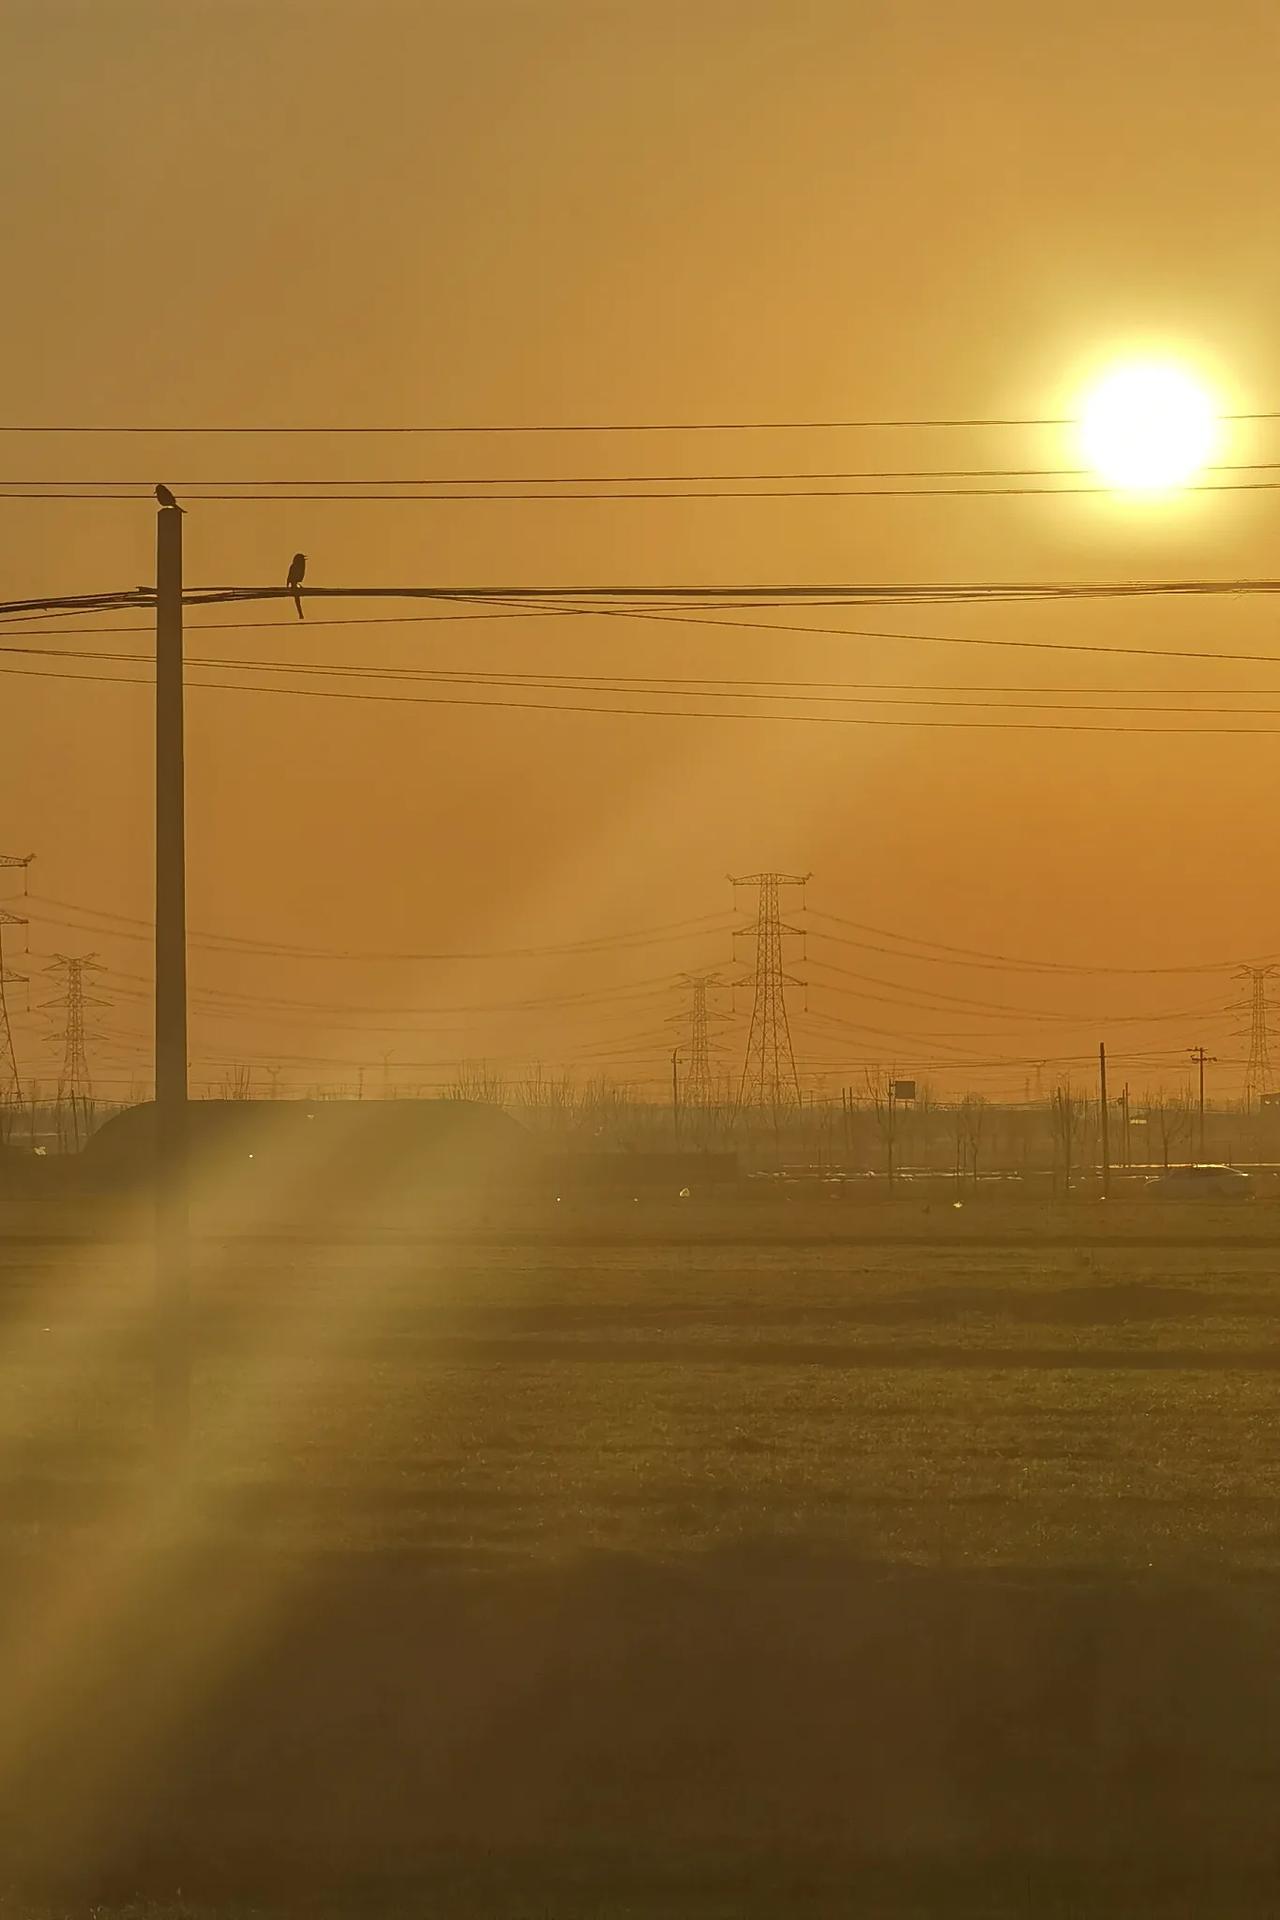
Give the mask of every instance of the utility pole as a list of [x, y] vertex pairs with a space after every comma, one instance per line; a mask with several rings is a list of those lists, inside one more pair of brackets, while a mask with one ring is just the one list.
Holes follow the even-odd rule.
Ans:
[[886, 1109], [887, 1113], [887, 1186], [889, 1198], [893, 1199], [895, 1176], [895, 1148], [896, 1080], [891, 1074], [887, 1083]]
[[1102, 1197], [1107, 1200], [1110, 1196], [1111, 1175], [1109, 1131], [1109, 1113], [1105, 1043], [1099, 1043], [1100, 1134], [1102, 1166]]
[[671, 1054], [671, 1069], [673, 1142], [678, 1150], [680, 1140], [680, 1098], [678, 1069], [679, 1049], [673, 1048]]
[[754, 988], [753, 1008], [737, 1102], [738, 1113], [753, 1106], [771, 1109], [776, 1142], [783, 1109], [801, 1104], [785, 998], [786, 985], [803, 985], [783, 970], [783, 937], [801, 935], [804, 930], [781, 920], [778, 891], [784, 886], [803, 887], [809, 876], [765, 872], [729, 879], [732, 886], [752, 885], [758, 888], [757, 919], [738, 934], [756, 939], [756, 964], [745, 984]]
[[1122, 1142], [1123, 1164], [1127, 1170], [1132, 1167], [1130, 1120], [1130, 1101], [1129, 1086], [1127, 1082], [1123, 1086], [1121, 1098], [1122, 1116]]
[[177, 507], [160, 507], [157, 516], [156, 582], [155, 937], [156, 1333], [154, 1371], [156, 1437], [163, 1463], [173, 1465], [185, 1449], [190, 1430], [190, 1270], [187, 1176], [188, 1035], [187, 1031], [182, 514]]
[[1198, 1101], [1198, 1160], [1203, 1165], [1205, 1158], [1205, 1064], [1214, 1064], [1214, 1056], [1208, 1056], [1202, 1045], [1189, 1050], [1192, 1060], [1197, 1064], [1199, 1088]]

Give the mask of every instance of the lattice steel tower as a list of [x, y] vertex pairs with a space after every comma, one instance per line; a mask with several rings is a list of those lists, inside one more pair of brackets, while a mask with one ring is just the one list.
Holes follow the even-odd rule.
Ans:
[[26, 918], [6, 910], [0, 910], [0, 1103], [14, 1105], [21, 1099], [21, 1084], [6, 989], [11, 985], [25, 984], [26, 976], [14, 972], [7, 967], [4, 951], [4, 934], [7, 926], [27, 926]]
[[[21, 1085], [7, 997], [7, 986], [26, 983], [26, 976], [9, 971], [4, 954], [4, 929], [9, 926], [28, 926], [25, 916], [0, 908], [0, 1105], [14, 1106], [21, 1100]], [[34, 856], [0, 855], [0, 868], [19, 868], [23, 870], [25, 891], [26, 872]]]
[[84, 1012], [87, 1005], [105, 1004], [85, 994], [84, 974], [104, 971], [95, 954], [77, 957], [57, 955], [45, 972], [64, 975], [65, 986], [57, 999], [44, 1003], [45, 1009], [63, 1012], [63, 1058], [59, 1076], [57, 1094], [60, 1102], [65, 1098], [84, 1106], [92, 1098], [92, 1082], [86, 1054]]
[[1251, 1110], [1258, 1106], [1263, 1095], [1270, 1091], [1272, 1072], [1269, 1050], [1267, 980], [1278, 971], [1274, 965], [1240, 967], [1235, 977], [1249, 983], [1250, 1047], [1245, 1078], [1246, 1107]]
[[737, 1102], [737, 1111], [755, 1106], [772, 1109], [775, 1124], [784, 1109], [801, 1104], [786, 1003], [785, 987], [804, 984], [785, 971], [783, 945], [786, 936], [801, 936], [804, 930], [782, 920], [778, 893], [782, 887], [803, 887], [810, 876], [765, 872], [730, 879], [733, 886], [753, 885], [758, 888], [757, 919], [734, 937], [755, 936], [756, 957], [754, 970], [742, 984], [753, 987], [753, 1008]]
[[713, 974], [685, 975], [682, 979], [690, 994], [689, 1008], [680, 1019], [686, 1034], [686, 1067], [682, 1100], [686, 1107], [704, 1109], [713, 1104], [713, 1087], [711, 1071], [711, 1054], [720, 1050], [710, 1039], [710, 1028], [712, 1020], [727, 1018], [708, 1006], [708, 993], [721, 986], [718, 975]]

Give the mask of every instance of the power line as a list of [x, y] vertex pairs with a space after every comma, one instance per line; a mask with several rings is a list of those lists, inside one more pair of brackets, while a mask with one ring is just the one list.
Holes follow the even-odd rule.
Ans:
[[[173, 488], [387, 487], [408, 488], [532, 486], [600, 486], [666, 484], [738, 484], [817, 480], [836, 481], [880, 479], [1084, 478], [1094, 469], [1078, 466], [935, 467], [708, 471], [689, 473], [637, 473], [525, 475], [474, 475], [378, 477], [254, 476], [234, 478], [173, 478]], [[82, 476], [59, 478], [44, 476], [36, 478], [0, 478], [0, 487], [134, 488], [152, 490], [152, 478], [93, 479]], [[1250, 473], [1280, 471], [1280, 461], [1206, 463], [1200, 471], [1211, 473]]]
[[[191, 944], [244, 953], [296, 959], [370, 960], [403, 963], [490, 960], [588, 955], [660, 943], [666, 940], [725, 931], [731, 923], [731, 915], [719, 913], [581, 941], [506, 949], [428, 951], [366, 951], [299, 946], [281, 942], [263, 942], [213, 931], [190, 930], [188, 937]], [[151, 940], [155, 922], [87, 907], [39, 895], [30, 895], [31, 905], [69, 913], [119, 929], [128, 928]]]
[[[527, 608], [515, 606], [496, 610], [426, 614], [354, 616], [308, 619], [308, 630], [335, 627], [359, 627], [393, 625], [427, 626], [436, 624], [515, 620], [529, 618], [559, 618], [567, 614], [588, 615], [593, 609]], [[0, 617], [0, 632], [22, 627], [25, 637], [79, 637], [85, 634], [154, 633], [154, 621], [95, 627], [41, 628], [27, 622], [51, 616], [40, 615]], [[279, 629], [296, 633], [294, 620], [221, 620], [184, 622], [185, 632], [268, 631]], [[131, 602], [126, 610], [136, 610], [137, 602]], [[75, 609], [66, 609], [68, 617]]]
[[968, 1017], [999, 1017], [1030, 1022], [1050, 1021], [1081, 1025], [1103, 1021], [1108, 1025], [1128, 1025], [1203, 1017], [1212, 1010], [1201, 1006], [1170, 1013], [1126, 1015], [1109, 1011], [1102, 1015], [1092, 1012], [1077, 1014], [1051, 1010], [1016, 1007], [947, 994], [929, 987], [923, 990], [930, 998], [924, 1001], [910, 988], [876, 976], [868, 976], [813, 955], [808, 955], [809, 964], [863, 984], [854, 989], [837, 987], [826, 981], [813, 983], [830, 991], [848, 993], [860, 999], [879, 1000], [885, 996], [865, 993], [865, 985], [887, 988], [894, 997], [890, 1004], [901, 1003], [921, 1012], [963, 1012]]
[[[802, 623], [750, 621], [696, 613], [691, 614], [639, 609], [622, 614], [609, 607], [594, 610], [607, 617], [624, 617], [665, 623], [724, 628], [761, 634], [800, 634], [829, 638], [850, 638], [916, 642], [927, 644], [1085, 654], [1093, 656], [1150, 659], [1190, 659], [1229, 664], [1280, 664], [1280, 655], [1249, 653], [1222, 653], [1199, 649], [1143, 648], [1076, 642], [881, 630], [838, 628]], [[1048, 597], [1073, 597], [1056, 594]]]
[[[804, 724], [874, 728], [1086, 733], [1093, 734], [1240, 737], [1266, 737], [1280, 732], [1273, 727], [1098, 725], [1049, 720], [1023, 722], [970, 719], [882, 718], [854, 715], [708, 711], [684, 708], [651, 708], [562, 701], [514, 701], [438, 695], [382, 694], [349, 690], [258, 685], [226, 681], [186, 681], [187, 691], [224, 691], [332, 701], [499, 710], [517, 712], [554, 712], [628, 718]], [[0, 673], [38, 679], [112, 686], [152, 686], [149, 677], [63, 672], [53, 669], [0, 666]]]
[[[748, 419], [705, 421], [520, 422], [389, 424], [192, 424], [2, 423], [0, 434], [20, 435], [169, 436], [298, 436], [535, 435], [607, 433], [692, 433], [725, 432], [1068, 427], [1081, 424], [1079, 416], [1035, 415]], [[1279, 411], [1225, 412], [1215, 417], [1224, 422], [1268, 421], [1280, 419]]]
[[1005, 970], [1051, 973], [1150, 976], [1195, 973], [1226, 973], [1241, 963], [1233, 960], [1175, 966], [1137, 967], [1020, 959], [1011, 956], [921, 939], [856, 922], [820, 909], [809, 909], [811, 916], [908, 946], [930, 949], [934, 952], [895, 954], [900, 959], [925, 961], [944, 956], [948, 963], [954, 958], [962, 961], [973, 960]]
[[[1242, 596], [1280, 592], [1280, 577], [1242, 577], [1221, 579], [863, 584], [641, 584], [590, 586], [307, 586], [300, 591], [310, 601], [328, 598], [378, 600], [386, 598], [503, 606], [521, 611], [539, 609], [553, 602], [558, 613], [572, 608], [635, 617], [673, 600], [699, 616], [715, 609], [708, 602], [755, 608], [805, 604], [808, 608], [903, 604], [999, 604], [1146, 597]], [[68, 596], [0, 602], [0, 616], [25, 613], [53, 614], [138, 609], [154, 606], [155, 589], [142, 587], [109, 594]], [[186, 607], [292, 600], [293, 592], [284, 585], [212, 587], [188, 590], [183, 600]], [[761, 631], [787, 629], [753, 623]], [[638, 610], [621, 603], [642, 602]]]
[[[798, 633], [831, 638], [862, 638], [995, 648], [1015, 648], [1120, 658], [1193, 660], [1213, 664], [1280, 665], [1280, 654], [1215, 652], [1207, 649], [1136, 648], [1056, 641], [1025, 641], [1013, 638], [952, 635], [741, 620], [726, 620], [645, 609], [546, 606], [477, 613], [340, 617], [307, 621], [307, 630], [392, 625], [426, 626], [456, 622], [597, 617], [645, 619], [664, 623], [723, 627], [762, 635]], [[27, 626], [23, 619], [0, 620], [0, 632], [20, 626], [23, 639], [78, 639], [82, 637], [154, 632], [153, 622], [67, 628]], [[873, 683], [774, 681], [754, 676], [744, 679], [709, 678], [682, 680], [681, 685], [707, 684], [766, 687], [819, 686], [847, 689], [863, 684], [910, 690], [919, 683]], [[298, 632], [293, 619], [265, 621], [222, 620], [186, 622], [186, 631], [216, 634], [229, 631]], [[1144, 691], [1140, 688], [1004, 686], [971, 684], [946, 688], [919, 686], [919, 690], [1094, 693]], [[117, 656], [0, 644], [0, 652], [37, 654], [52, 657], [151, 660], [150, 651]], [[674, 681], [675, 676], [630, 676], [610, 676], [643, 685]], [[400, 673], [446, 673], [448, 669], [385, 668], [381, 671]], [[1189, 695], [1214, 690], [1176, 687], [1158, 690]], [[1275, 693], [1275, 688], [1228, 690], [1242, 695]], [[265, 665], [269, 663], [234, 660], [216, 664]], [[325, 666], [324, 670], [358, 673], [360, 669]], [[303, 663], [289, 663], [290, 670], [302, 670]]]
[[[186, 656], [186, 667], [214, 671], [239, 671], [452, 686], [655, 695], [674, 698], [741, 699], [809, 704], [914, 706], [1045, 712], [1263, 716], [1280, 715], [1280, 707], [1198, 706], [1152, 704], [1159, 692], [1181, 692], [1202, 702], [1213, 697], [1216, 689], [1123, 689], [1017, 686], [935, 686], [913, 683], [800, 682], [729, 679], [509, 672], [218, 657]], [[119, 664], [148, 664], [147, 653], [0, 644], [0, 654]], [[1090, 708], [1033, 696], [1060, 693], [1092, 696], [1125, 691], [1147, 696], [1139, 705], [1111, 701]], [[969, 698], [939, 699], [938, 694], [970, 695], [980, 692], [1034, 697], [1016, 703]], [[1280, 689], [1236, 690], [1243, 698], [1252, 691], [1260, 698], [1276, 695]]]
[[[205, 504], [305, 503], [316, 504], [478, 504], [700, 501], [776, 502], [782, 500], [844, 499], [1043, 498], [1113, 495], [1125, 491], [1107, 483], [1044, 487], [1026, 485], [919, 487], [853, 487], [766, 489], [675, 489], [644, 492], [613, 490], [479, 492], [463, 491], [425, 493], [332, 491], [327, 493], [246, 492], [195, 492], [188, 495], [190, 503]], [[148, 497], [144, 494], [79, 491], [21, 490], [0, 488], [2, 500], [130, 505]], [[1280, 491], [1279, 480], [1180, 482], [1177, 494], [1246, 493]]]

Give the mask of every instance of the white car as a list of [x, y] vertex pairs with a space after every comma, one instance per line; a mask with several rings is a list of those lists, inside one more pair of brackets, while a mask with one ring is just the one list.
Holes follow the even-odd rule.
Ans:
[[1253, 1198], [1254, 1187], [1250, 1176], [1239, 1169], [1219, 1164], [1194, 1164], [1169, 1169], [1148, 1181], [1148, 1189], [1153, 1197], [1174, 1200], [1241, 1200]]

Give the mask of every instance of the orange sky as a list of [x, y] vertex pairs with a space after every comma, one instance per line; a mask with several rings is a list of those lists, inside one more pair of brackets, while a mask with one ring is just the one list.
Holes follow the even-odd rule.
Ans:
[[[1234, 412], [1280, 408], [1274, 86], [1280, 17], [1269, 3], [1026, 6], [1022, 0], [725, 0], [349, 1], [0, 0], [5, 76], [0, 423], [353, 424], [1055, 415], [1072, 409], [1090, 372], [1135, 349], [1185, 357]], [[728, 871], [812, 870], [811, 906], [916, 938], [1036, 958], [1154, 966], [1280, 951], [1273, 886], [1276, 741], [700, 721], [284, 699], [217, 691], [190, 698], [191, 924], [246, 938], [367, 952], [542, 946], [729, 912]], [[1268, 574], [1277, 495], [1261, 491], [1135, 507], [1109, 498], [364, 504], [206, 501], [185, 522], [189, 583], [278, 581], [297, 547], [318, 584], [1057, 579]], [[128, 503], [0, 500], [0, 591], [7, 597], [125, 588], [152, 578], [151, 480], [348, 478], [1076, 464], [1062, 429], [485, 439], [0, 437], [5, 477], [142, 481]], [[599, 1060], [615, 1045], [630, 1077], [661, 1076], [678, 969], [730, 965], [721, 926], [679, 942], [578, 957], [420, 964], [195, 953], [194, 987], [374, 1012], [197, 1012], [192, 1072], [203, 1086], [234, 1060], [299, 1059], [285, 1084], [352, 1082], [356, 1060], [403, 1086], [447, 1077], [456, 1056]], [[1280, 670], [568, 619], [307, 630], [273, 606], [278, 631], [228, 630], [219, 656], [467, 669], [1041, 687], [1276, 689]], [[838, 1084], [869, 1061], [1054, 1057], [1109, 1040], [1119, 1056], [1204, 1043], [1238, 1058], [1216, 976], [1048, 979], [812, 944], [809, 952], [896, 983], [900, 1008], [808, 965], [810, 1005], [885, 1033], [838, 1040], [796, 1014], [800, 1058]], [[150, 912], [148, 693], [7, 675], [0, 850], [36, 851], [40, 896], [142, 921]], [[837, 626], [1280, 654], [1267, 600], [817, 614]], [[146, 1072], [146, 944], [44, 907], [32, 948], [101, 952], [109, 1007], [95, 1057], [104, 1087]], [[631, 984], [657, 990], [561, 1015], [428, 1013]], [[1225, 460], [1280, 459], [1280, 423], [1235, 430]], [[954, 994], [1038, 1015], [926, 1010], [910, 996]], [[52, 1056], [23, 1016], [24, 1071], [48, 1073]], [[973, 1083], [1020, 1093], [1026, 1070], [1014, 1064]], [[1111, 1020], [1186, 1009], [1190, 1017], [1140, 1028]]]

